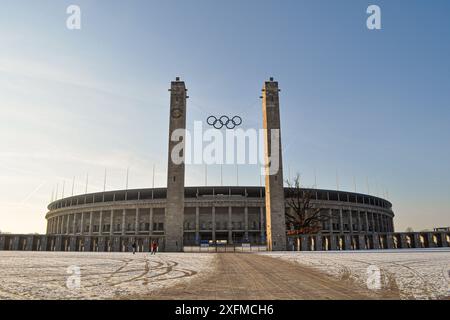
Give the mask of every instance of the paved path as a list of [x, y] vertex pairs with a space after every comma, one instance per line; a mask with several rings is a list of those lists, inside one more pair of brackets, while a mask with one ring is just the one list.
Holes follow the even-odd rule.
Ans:
[[212, 276], [192, 281], [188, 283], [156, 292], [150, 296], [140, 298], [161, 299], [197, 299], [240, 300], [247, 299], [251, 300], [298, 299], [368, 299], [372, 298], [364, 290], [352, 286], [348, 283], [336, 281], [312, 269], [270, 257], [253, 254], [243, 254], [226, 253], [217, 255], [217, 270]]

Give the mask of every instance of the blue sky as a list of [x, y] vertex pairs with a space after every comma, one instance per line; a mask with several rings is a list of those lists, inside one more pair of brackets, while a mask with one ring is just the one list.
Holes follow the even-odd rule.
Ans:
[[[410, 226], [417, 230], [450, 224], [450, 147], [450, 17], [450, 3], [446, 1], [250, 1], [12, 1], [6, 0], [0, 8], [0, 230], [14, 232], [44, 232], [46, 206], [58, 182], [60, 195], [64, 180], [66, 195], [71, 193], [72, 177], [76, 177], [75, 193], [83, 193], [87, 171], [90, 192], [102, 191], [104, 169], [108, 171], [107, 189], [124, 189], [126, 168], [130, 167], [130, 188], [151, 186], [152, 166], [156, 165], [155, 185], [164, 187], [166, 175], [169, 84], [177, 76], [181, 76], [189, 89], [188, 126], [213, 114], [237, 114], [243, 117], [243, 128], [259, 128], [262, 120], [260, 92], [264, 80], [272, 76], [280, 82], [285, 175], [301, 172], [305, 186], [314, 185], [314, 171], [320, 188], [336, 188], [336, 174], [341, 190], [354, 190], [353, 178], [358, 192], [367, 192], [367, 179], [371, 194], [387, 196], [393, 203], [397, 230]], [[382, 14], [382, 31], [369, 31], [366, 27], [366, 8], [371, 4], [380, 5]], [[82, 12], [82, 30], [75, 31], [66, 29], [66, 7], [71, 4], [80, 5]], [[259, 185], [258, 167], [244, 166], [239, 169], [241, 185]], [[203, 185], [204, 168], [200, 166], [188, 166], [186, 180], [189, 185]], [[235, 167], [224, 167], [224, 184], [236, 184]], [[208, 184], [220, 184], [219, 168], [208, 168]]]

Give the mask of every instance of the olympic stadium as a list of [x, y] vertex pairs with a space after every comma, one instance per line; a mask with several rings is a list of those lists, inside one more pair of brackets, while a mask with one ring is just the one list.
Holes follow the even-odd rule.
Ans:
[[[103, 192], [71, 197], [55, 201], [48, 206], [49, 211], [46, 216], [48, 235], [63, 235], [63, 250], [70, 246], [70, 236], [78, 236], [78, 250], [85, 245], [84, 236], [91, 236], [91, 243], [84, 250], [98, 250], [101, 243], [101, 251], [125, 250], [129, 243], [135, 239], [142, 247], [153, 239], [159, 241], [163, 246], [165, 233], [165, 215], [167, 190], [159, 188]], [[197, 246], [203, 243], [221, 243], [231, 245], [239, 245], [246, 243], [253, 245], [266, 245], [265, 223], [265, 187], [186, 187], [184, 197], [183, 242], [185, 246]], [[377, 197], [354, 193], [339, 191], [309, 189], [314, 198], [310, 201], [314, 207], [322, 209], [322, 214], [329, 215], [329, 220], [322, 223], [322, 235], [328, 250], [332, 247], [331, 236], [336, 235], [337, 246], [341, 235], [352, 235], [352, 245], [356, 250], [359, 245], [357, 236], [362, 235], [370, 236], [374, 233], [390, 233], [394, 232], [392, 206], [390, 202]]]
[[[186, 110], [187, 90], [184, 82], [177, 77], [171, 84], [170, 93], [169, 145], [168, 150], [167, 188], [160, 188], [110, 191], [72, 196], [54, 201], [48, 205], [47, 220], [47, 231], [45, 235], [16, 235], [0, 234], [0, 250], [75, 251], [102, 251], [119, 252], [130, 251], [132, 243], [136, 242], [138, 251], [148, 251], [151, 241], [157, 241], [161, 251], [177, 252], [193, 250], [262, 250], [276, 251], [291, 250], [349, 250], [440, 247], [448, 247], [450, 243], [450, 230], [423, 232], [396, 233], [394, 229], [394, 214], [391, 202], [371, 195], [333, 190], [305, 189], [311, 196], [311, 206], [320, 210], [320, 215], [325, 216], [318, 231], [313, 234], [290, 234], [287, 229], [286, 214], [290, 195], [284, 184], [281, 149], [281, 136], [274, 134], [274, 130], [280, 130], [279, 95], [278, 83], [272, 79], [264, 82], [262, 91], [263, 125], [265, 132], [265, 159], [276, 159], [280, 169], [273, 172], [265, 165], [265, 187], [241, 186], [214, 187], [210, 186], [196, 187], [185, 186], [185, 161], [178, 162], [173, 160], [173, 153], [180, 142], [172, 139], [174, 132], [186, 129]], [[238, 116], [225, 118], [208, 117], [207, 124], [218, 130], [223, 127], [241, 125], [242, 119]], [[184, 157], [184, 136], [181, 151]]]

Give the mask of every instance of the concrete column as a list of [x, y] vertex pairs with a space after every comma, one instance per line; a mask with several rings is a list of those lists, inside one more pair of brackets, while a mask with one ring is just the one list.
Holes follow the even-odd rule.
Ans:
[[391, 233], [387, 233], [386, 236], [386, 243], [387, 249], [392, 249], [394, 248], [393, 239], [393, 235]]
[[416, 248], [421, 248], [422, 246], [421, 242], [420, 241], [420, 235], [418, 233], [414, 233], [413, 238], [414, 236], [414, 244]]
[[67, 214], [64, 216], [66, 217], [65, 220], [66, 227], [65, 228], [65, 234], [69, 234], [70, 233], [69, 228], [70, 230], [70, 216], [71, 215]]
[[369, 212], [365, 211], [366, 228], [366, 233], [370, 232], [369, 231], [369, 226], [368, 213]]
[[212, 209], [212, 213], [211, 211], [212, 217], [212, 240], [215, 241], [216, 239], [216, 218], [215, 211], [215, 207], [213, 204]]
[[233, 243], [232, 234], [232, 208], [230, 207], [228, 207], [228, 243], [232, 244]]
[[344, 236], [344, 246], [345, 250], [352, 250], [352, 248], [351, 243], [352, 245], [351, 239], [351, 235], [347, 234], [345, 235]]
[[344, 233], [343, 220], [343, 215], [342, 208], [339, 209], [340, 226], [340, 233], [342, 234]]
[[324, 250], [323, 249], [322, 242], [322, 236], [320, 235], [316, 235], [315, 238], [315, 243], [316, 247], [315, 250], [320, 251]]
[[[267, 248], [268, 251], [275, 251], [286, 250], [287, 246], [286, 237], [285, 208], [284, 183], [283, 172], [282, 149], [280, 126], [281, 128], [280, 119], [279, 87], [277, 82], [270, 78], [270, 80], [265, 82], [262, 91], [263, 125], [265, 134], [264, 138], [265, 146], [265, 193]], [[275, 162], [277, 165], [276, 169], [274, 166]]]
[[62, 216], [58, 216], [57, 225], [57, 232], [58, 234], [62, 234], [62, 218], [63, 218]]
[[358, 210], [356, 210], [356, 212], [358, 215], [358, 233], [360, 233], [362, 229], [361, 218], [361, 214], [360, 216], [361, 212]]
[[62, 215], [61, 231], [61, 234], [65, 234], [65, 228], [67, 224], [66, 222], [67, 218], [67, 217], [66, 213], [63, 217]]
[[105, 244], [105, 237], [99, 237], [98, 240], [97, 244], [98, 248], [98, 252], [104, 252], [106, 251]]
[[244, 211], [245, 209], [244, 214], [244, 224], [245, 234], [244, 238], [245, 236], [245, 238], [247, 242], [249, 238], [249, 234], [248, 232], [249, 228], [248, 221], [248, 208], [246, 204]]
[[53, 250], [58, 251], [62, 251], [62, 236], [59, 235], [55, 237], [55, 249]]
[[304, 235], [302, 235], [301, 237], [300, 235], [301, 241], [301, 251], [309, 251], [308, 242], [308, 237]]
[[126, 211], [127, 210], [123, 209], [122, 216], [122, 227], [121, 234], [124, 235], [125, 235], [126, 227]]
[[446, 235], [447, 234], [443, 232], [439, 235], [441, 236], [442, 247], [449, 247], [450, 245], [447, 240]]
[[139, 231], [139, 208], [136, 208], [135, 224], [135, 235], [138, 235]]
[[332, 233], [330, 236], [330, 250], [337, 250], [337, 247], [336, 238]]
[[[170, 97], [170, 110], [169, 133], [168, 156], [167, 185], [167, 196], [165, 218], [165, 250], [172, 252], [179, 252], [183, 251], [183, 246], [184, 232], [183, 228], [184, 222], [184, 202], [185, 180], [185, 164], [183, 159], [185, 151], [185, 138], [183, 133], [178, 141], [172, 140], [172, 134], [179, 129], [186, 129], [186, 108], [187, 90], [184, 82], [177, 78], [176, 81], [171, 82]], [[176, 148], [181, 148], [178, 153], [181, 159], [173, 159], [171, 155], [177, 152]], [[214, 232], [215, 226], [212, 227]]]
[[429, 232], [426, 234], [427, 236], [429, 248], [433, 248], [436, 247], [435, 243], [433, 241], [433, 233]]
[[81, 212], [81, 220], [80, 224], [81, 224], [80, 230], [80, 234], [83, 235], [84, 233], [84, 212]]
[[55, 234], [56, 234], [56, 224], [57, 226], [56, 220], [57, 218], [55, 217], [53, 218], [52, 219], [52, 233]]
[[199, 213], [200, 210], [198, 206], [196, 207], [195, 218], [195, 238], [198, 245], [199, 243], [200, 236], [199, 232], [200, 228]]
[[77, 215], [75, 212], [73, 215], [73, 224], [72, 226], [73, 230], [72, 234], [76, 234], [76, 225]]
[[374, 213], [372, 211], [371, 215], [372, 227], [372, 232], [376, 232], [375, 223], [374, 217]]
[[87, 236], [89, 237], [84, 237], [83, 250], [83, 251], [87, 251], [87, 252], [91, 251], [91, 237]]
[[54, 218], [54, 233], [57, 234], [58, 232], [58, 226], [59, 216], [58, 216]]
[[[99, 214], [99, 235], [102, 235], [103, 231], [103, 211], [101, 210]], [[101, 251], [104, 251], [103, 248]], [[100, 251], [100, 249], [98, 250]]]
[[152, 235], [153, 231], [153, 208], [150, 208], [150, 212], [149, 223], [150, 224], [149, 227], [149, 235]]
[[366, 246], [365, 237], [364, 235], [358, 235], [359, 249], [362, 250], [366, 250]]
[[111, 210], [110, 215], [110, 236], [112, 236], [114, 231], [114, 210]]
[[265, 235], [265, 229], [264, 216], [264, 212], [263, 207], [260, 207], [260, 228], [261, 244], [264, 244], [266, 242]]
[[379, 241], [379, 237], [377, 233], [373, 233], [373, 249], [379, 249], [380, 247]]
[[352, 210], [353, 209], [349, 208], [349, 221], [350, 233], [353, 233], [353, 223]]
[[407, 240], [406, 235], [407, 234], [402, 234], [404, 233], [400, 234], [400, 238], [401, 242], [400, 244], [402, 249], [407, 248], [408, 248]]
[[91, 211], [89, 215], [89, 234], [91, 237], [93, 230], [93, 212]]
[[330, 225], [330, 234], [333, 234], [334, 230], [333, 225], [333, 218], [332, 209], [329, 209], [329, 213]]

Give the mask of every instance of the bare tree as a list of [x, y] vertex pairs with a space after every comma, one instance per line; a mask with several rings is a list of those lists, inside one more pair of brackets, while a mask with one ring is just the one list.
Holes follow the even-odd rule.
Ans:
[[322, 209], [314, 207], [311, 203], [313, 196], [312, 190], [306, 190], [301, 188], [300, 175], [297, 174], [293, 182], [287, 180], [288, 188], [286, 199], [288, 205], [288, 209], [286, 212], [286, 222], [289, 235], [300, 234], [314, 234], [321, 231], [323, 223], [329, 220], [329, 215], [322, 215]]

